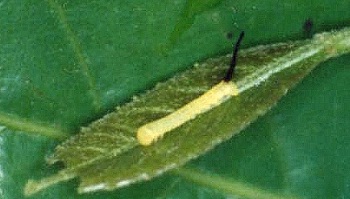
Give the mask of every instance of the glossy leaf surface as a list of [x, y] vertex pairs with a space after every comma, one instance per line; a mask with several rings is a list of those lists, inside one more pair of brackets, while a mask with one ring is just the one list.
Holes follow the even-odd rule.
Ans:
[[[23, 188], [28, 179], [44, 177], [57, 172], [56, 168], [46, 168], [44, 160], [58, 143], [51, 138], [66, 132], [77, 133], [79, 128], [100, 117], [117, 105], [129, 101], [132, 95], [151, 88], [158, 82], [191, 65], [196, 61], [231, 51], [230, 41], [225, 38], [243, 29], [250, 34], [245, 39], [244, 46], [301, 38], [307, 35], [302, 28], [306, 19], [311, 19], [314, 25], [311, 33], [349, 25], [349, 1], [321, 1], [301, 2], [207, 1], [207, 6], [194, 6], [199, 1], [155, 2], [134, 1], [127, 3], [98, 1], [80, 2], [55, 1], [31, 2], [5, 1], [1, 3], [0, 66], [0, 95], [1, 123], [6, 128], [1, 128], [1, 177], [0, 182], [1, 198], [22, 198]], [[209, 167], [210, 171], [247, 182], [255, 183], [261, 187], [290, 187], [283, 183], [285, 178], [275, 173], [285, 173], [297, 168], [312, 168], [313, 172], [307, 169], [299, 170], [298, 178], [289, 179], [293, 192], [309, 197], [346, 196], [348, 167], [346, 155], [349, 151], [345, 144], [347, 139], [347, 100], [348, 56], [326, 63], [293, 92], [276, 110], [273, 115], [261, 120], [237, 138], [222, 146], [200, 161], [199, 167]], [[75, 183], [59, 185], [37, 194], [32, 198], [137, 198], [172, 197], [190, 198], [204, 196], [217, 198], [221, 195], [204, 188], [193, 189], [194, 185], [172, 178], [165, 177], [155, 181], [106, 194], [76, 195]], [[279, 140], [289, 140], [287, 147], [306, 149], [298, 151], [289, 150], [284, 153], [291, 158], [292, 167], [283, 166], [275, 159], [282, 149], [275, 147], [275, 153], [258, 153], [253, 150], [267, 151], [274, 142], [268, 137], [275, 132], [280, 136]], [[25, 123], [37, 130], [40, 126], [55, 130], [51, 137], [34, 136], [32, 128], [22, 128]], [[301, 131], [305, 141], [298, 136], [291, 138], [288, 128]], [[94, 93], [100, 98], [100, 105], [93, 103]], [[175, 27], [186, 27], [178, 33], [173, 34]], [[215, 154], [215, 160], [223, 163], [212, 166], [212, 159]], [[169, 42], [170, 35], [176, 35], [174, 42]], [[184, 26], [176, 25], [181, 21], [191, 25]], [[90, 86], [89, 79], [96, 83], [94, 88]], [[84, 69], [83, 56], [89, 70]], [[270, 167], [276, 168], [277, 172], [270, 172]], [[259, 168], [252, 170], [249, 163]], [[49, 132], [43, 127], [45, 131], [33, 131], [38, 133]], [[261, 132], [262, 137], [251, 132]], [[274, 125], [269, 127], [271, 119]], [[166, 194], [164, 188], [170, 188]], [[328, 134], [321, 130], [325, 128]]]

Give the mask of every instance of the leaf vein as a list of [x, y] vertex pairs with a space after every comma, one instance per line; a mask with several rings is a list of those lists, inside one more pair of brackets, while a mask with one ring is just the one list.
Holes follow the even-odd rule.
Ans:
[[68, 133], [61, 129], [56, 127], [47, 126], [43, 124], [39, 124], [25, 119], [10, 115], [0, 112], [0, 124], [12, 129], [27, 133], [34, 133], [62, 140], [68, 137]]
[[73, 49], [75, 56], [80, 66], [84, 76], [86, 77], [91, 97], [92, 97], [93, 105], [96, 111], [99, 111], [101, 108], [101, 101], [100, 97], [97, 92], [95, 79], [93, 77], [89, 68], [87, 61], [87, 57], [83, 55], [82, 48], [79, 41], [76, 36], [69, 24], [66, 14], [62, 7], [54, 0], [48, 0], [49, 6], [55, 11], [59, 21], [62, 25], [64, 30], [65, 30], [66, 36], [70, 44]]

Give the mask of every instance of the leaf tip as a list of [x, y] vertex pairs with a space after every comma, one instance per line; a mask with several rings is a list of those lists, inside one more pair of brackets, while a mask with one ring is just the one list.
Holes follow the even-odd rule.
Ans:
[[24, 188], [24, 195], [27, 196], [25, 197], [30, 196], [36, 193], [42, 189], [39, 188], [41, 187], [37, 185], [39, 184], [38, 181], [32, 180], [28, 180], [28, 181]]
[[29, 179], [24, 188], [24, 195], [26, 196], [30, 196], [52, 185], [56, 184], [60, 182], [67, 181], [75, 177], [76, 175], [73, 173], [64, 172], [60, 172], [56, 174], [42, 179], [40, 180], [35, 180]]

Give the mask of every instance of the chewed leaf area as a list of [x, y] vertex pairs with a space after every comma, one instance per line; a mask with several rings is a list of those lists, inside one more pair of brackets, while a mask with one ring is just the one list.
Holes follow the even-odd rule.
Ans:
[[141, 146], [136, 139], [136, 132], [139, 127], [169, 114], [197, 98], [222, 80], [229, 66], [231, 55], [209, 59], [178, 75], [163, 83], [156, 85], [154, 89], [133, 98], [131, 102], [119, 107], [113, 112], [83, 128], [80, 133], [57, 147], [53, 155], [49, 159], [50, 164], [61, 161], [65, 164], [66, 168], [55, 175], [38, 182], [30, 181], [26, 188], [26, 193], [31, 194], [52, 184], [70, 179], [77, 176], [82, 180], [78, 192], [90, 192], [100, 190], [110, 190], [125, 186], [141, 180], [146, 180], [159, 175], [168, 170], [182, 165], [231, 137], [268, 110], [291, 88], [312, 70], [319, 63], [331, 57], [340, 55], [349, 51], [349, 30], [345, 29], [338, 32], [320, 34], [309, 40], [263, 46], [260, 46], [239, 52], [238, 64], [233, 81], [237, 84], [241, 93], [191, 120], [179, 127], [174, 129], [152, 145], [147, 147]]

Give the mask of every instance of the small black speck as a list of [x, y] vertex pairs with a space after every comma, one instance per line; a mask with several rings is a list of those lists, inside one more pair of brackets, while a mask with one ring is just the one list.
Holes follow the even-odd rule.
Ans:
[[312, 19], [308, 18], [309, 19], [306, 19], [303, 25], [303, 32], [305, 37], [310, 38], [312, 37], [313, 31], [313, 23]]
[[233, 38], [233, 33], [232, 32], [228, 32], [226, 35], [226, 37], [229, 41], [230, 40]]

